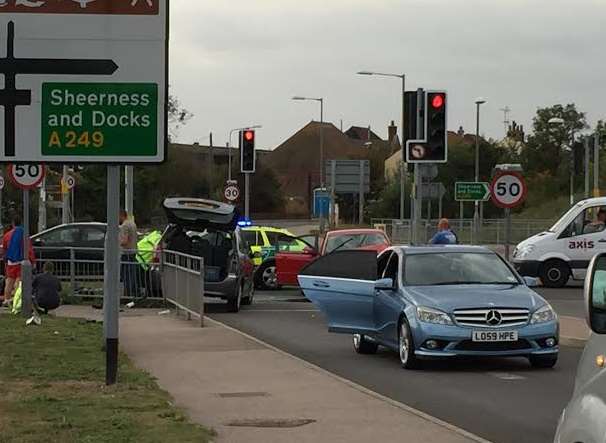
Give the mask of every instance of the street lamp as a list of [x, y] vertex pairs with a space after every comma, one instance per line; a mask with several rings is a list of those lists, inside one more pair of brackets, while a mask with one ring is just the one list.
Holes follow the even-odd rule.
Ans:
[[[400, 170], [400, 220], [403, 220], [405, 215], [405, 170], [404, 166], [405, 160], [405, 104], [406, 82], [405, 83], [406, 75], [404, 74], [398, 74], [384, 73], [369, 71], [359, 71], [356, 75], [373, 76], [377, 76], [398, 78], [402, 80], [402, 111], [401, 134], [401, 150], [402, 156]], [[411, 219], [413, 218], [411, 210]]]
[[[324, 130], [323, 112], [324, 98], [318, 98], [298, 96], [294, 96], [291, 100], [298, 101], [315, 101], [320, 103], [320, 187], [323, 193], [325, 189], [324, 172], [324, 139], [323, 128]], [[320, 231], [324, 233], [325, 227], [325, 219], [323, 211], [323, 208], [320, 208]]]
[[[570, 162], [570, 205], [572, 206], [574, 203], [574, 154], [573, 150], [574, 132], [571, 133], [570, 148], [571, 157]], [[558, 117], [553, 117], [548, 120], [548, 124], [552, 126], [561, 126], [565, 124], [565, 119]]]
[[234, 129], [230, 130], [229, 137], [229, 141], [227, 145], [228, 149], [228, 181], [232, 180], [231, 170], [232, 170], [231, 164], [232, 166], [232, 159], [231, 150], [232, 152], [231, 144], [232, 136], [234, 132], [235, 132], [254, 129], [258, 129], [262, 128], [262, 125], [251, 125], [253, 126], [248, 126]]
[[[475, 102], [476, 106], [476, 128], [475, 151], [475, 182], [479, 182], [480, 168], [480, 155], [479, 151], [480, 133], [480, 109], [481, 105], [486, 103], [486, 101], [483, 97], [478, 97]], [[476, 237], [476, 242], [479, 232], [479, 223], [480, 219], [479, 208], [479, 202], [475, 200], [474, 205], [474, 225]]]

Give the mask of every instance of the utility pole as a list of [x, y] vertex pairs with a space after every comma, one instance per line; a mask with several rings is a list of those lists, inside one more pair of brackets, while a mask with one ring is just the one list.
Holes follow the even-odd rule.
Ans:
[[68, 165], [63, 165], [62, 179], [61, 184], [62, 206], [62, 223], [67, 225], [70, 221], [70, 216], [69, 212], [70, 206], [69, 191], [66, 186], [66, 182], [68, 174]]
[[125, 209], [130, 219], [134, 220], [135, 217], [134, 212], [134, 166], [128, 164], [125, 168]]
[[213, 184], [214, 157], [213, 146], [213, 134], [214, 133], [210, 132], [209, 143], [209, 151], [207, 165], [207, 173], [208, 193], [209, 197], [212, 195], [214, 182]]
[[400, 178], [400, 220], [403, 221], [405, 216], [405, 199], [406, 165], [405, 140], [406, 136], [405, 131], [406, 109], [406, 78], [405, 74], [402, 74], [402, 100], [401, 141], [400, 139], [401, 147]]
[[590, 141], [589, 137], [584, 137], [584, 162], [585, 184], [585, 198], [590, 198], [590, 175], [589, 177], [590, 171]]
[[593, 197], [600, 197], [600, 140], [600, 135], [597, 131], [593, 137]]

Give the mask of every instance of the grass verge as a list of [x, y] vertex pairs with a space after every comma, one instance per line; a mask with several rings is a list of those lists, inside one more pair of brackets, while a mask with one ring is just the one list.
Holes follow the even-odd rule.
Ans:
[[169, 394], [161, 390], [150, 375], [134, 367], [126, 355], [121, 355], [119, 373], [119, 385], [107, 388], [104, 384], [105, 355], [101, 350], [102, 340], [102, 325], [81, 320], [47, 317], [40, 327], [26, 327], [23, 318], [0, 314], [0, 443], [66, 442], [208, 442], [214, 434], [200, 426], [189, 423], [184, 414], [172, 404]]

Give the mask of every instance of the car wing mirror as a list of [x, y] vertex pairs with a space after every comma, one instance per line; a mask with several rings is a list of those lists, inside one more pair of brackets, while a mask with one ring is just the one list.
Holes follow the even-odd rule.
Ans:
[[602, 253], [597, 255], [591, 260], [584, 286], [584, 296], [585, 300], [587, 321], [592, 331], [598, 334], [606, 334], [606, 253]]
[[384, 279], [377, 280], [375, 283], [375, 289], [378, 290], [394, 290], [395, 288], [393, 279], [389, 278], [382, 278]]
[[531, 288], [535, 288], [539, 286], [538, 281], [538, 279], [533, 277], [524, 276], [523, 279], [526, 285]]

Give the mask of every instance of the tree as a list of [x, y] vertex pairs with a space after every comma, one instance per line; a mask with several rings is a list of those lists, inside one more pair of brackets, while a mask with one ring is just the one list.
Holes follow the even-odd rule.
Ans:
[[189, 121], [193, 116], [191, 112], [184, 108], [182, 106], [179, 100], [174, 95], [169, 95], [168, 106], [169, 140], [173, 140], [177, 136], [179, 129]]
[[[524, 170], [528, 173], [547, 172], [556, 176], [565, 157], [564, 152], [573, 146], [579, 132], [588, 127], [587, 125], [585, 113], [579, 112], [574, 104], [569, 104], [565, 106], [560, 104], [545, 108], [539, 108], [533, 120], [533, 133], [529, 136], [527, 145], [523, 152], [523, 158]], [[564, 120], [564, 124], [550, 124], [549, 120], [553, 118], [560, 118]]]

